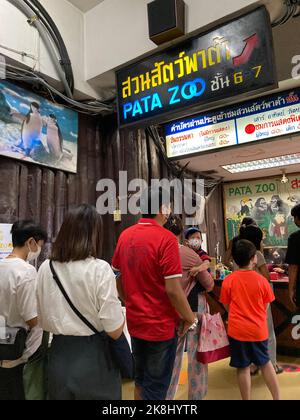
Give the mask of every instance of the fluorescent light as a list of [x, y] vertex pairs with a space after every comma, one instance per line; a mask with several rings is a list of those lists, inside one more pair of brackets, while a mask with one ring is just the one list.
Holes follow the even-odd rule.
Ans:
[[273, 168], [291, 165], [298, 164], [300, 163], [300, 153], [288, 155], [253, 161], [238, 163], [222, 166], [222, 168], [233, 174], [235, 173], [248, 172], [253, 171]]

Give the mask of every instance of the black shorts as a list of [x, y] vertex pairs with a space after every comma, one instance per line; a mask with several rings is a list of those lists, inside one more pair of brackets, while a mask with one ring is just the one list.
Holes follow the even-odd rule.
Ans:
[[265, 366], [270, 360], [268, 348], [268, 340], [260, 342], [245, 342], [239, 341], [229, 337], [230, 346], [231, 352], [231, 359], [230, 366], [236, 368], [244, 368], [248, 367], [253, 363], [259, 367]]

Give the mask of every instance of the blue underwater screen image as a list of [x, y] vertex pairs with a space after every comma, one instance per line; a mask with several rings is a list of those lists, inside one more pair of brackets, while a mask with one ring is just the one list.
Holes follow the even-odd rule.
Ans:
[[0, 81], [0, 155], [47, 166], [61, 170], [76, 173], [77, 169], [78, 129], [78, 114], [72, 110], [56, 104], [15, 85], [6, 81]]

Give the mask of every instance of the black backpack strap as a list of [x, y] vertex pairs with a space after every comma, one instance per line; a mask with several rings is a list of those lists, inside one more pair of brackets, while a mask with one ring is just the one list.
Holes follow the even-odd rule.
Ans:
[[50, 259], [50, 263], [49, 263], [52, 274], [55, 281], [66, 300], [73, 311], [81, 320], [84, 324], [90, 328], [95, 334], [99, 334], [99, 332], [79, 311], [74, 305], [70, 299], [57, 275], [57, 274], [53, 266], [53, 263]]

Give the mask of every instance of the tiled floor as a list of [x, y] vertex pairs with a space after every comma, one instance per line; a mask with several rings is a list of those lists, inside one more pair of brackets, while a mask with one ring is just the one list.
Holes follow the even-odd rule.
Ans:
[[[207, 398], [209, 400], [239, 400], [240, 396], [236, 381], [236, 374], [234, 369], [230, 368], [228, 360], [209, 365], [209, 392]], [[281, 398], [285, 400], [300, 400], [300, 373], [285, 373], [278, 375], [281, 391]], [[265, 386], [261, 374], [260, 374], [252, 379], [253, 389], [252, 396], [253, 400], [267, 400], [271, 398], [267, 388]], [[123, 400], [133, 400], [133, 383], [127, 382], [123, 387]], [[187, 384], [184, 385], [180, 385], [176, 398], [178, 400], [187, 400]], [[300, 365], [300, 359], [286, 358], [280, 358], [279, 362], [296, 365]]]

